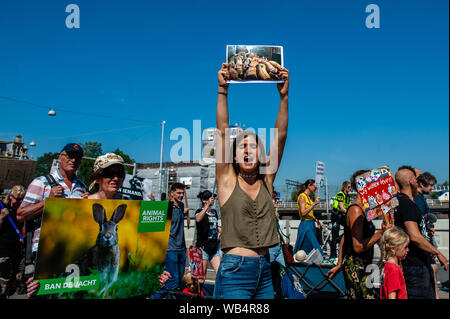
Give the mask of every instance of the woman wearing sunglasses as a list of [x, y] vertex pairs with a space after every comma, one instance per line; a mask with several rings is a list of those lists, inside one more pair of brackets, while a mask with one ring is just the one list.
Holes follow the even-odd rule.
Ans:
[[21, 231], [23, 224], [18, 222], [16, 218], [16, 212], [22, 202], [26, 192], [23, 186], [15, 185], [11, 190], [4, 201], [0, 203], [0, 289], [0, 299], [5, 299], [14, 294], [19, 287], [20, 282], [23, 277], [24, 263], [22, 249], [23, 239]]
[[92, 182], [89, 187], [89, 191], [93, 191], [97, 187], [97, 191], [86, 198], [90, 199], [121, 199], [121, 195], [117, 193], [120, 188], [121, 187], [125, 177], [125, 172], [124, 161], [122, 157], [113, 153], [107, 153], [96, 158], [94, 165], [94, 170], [91, 176]]

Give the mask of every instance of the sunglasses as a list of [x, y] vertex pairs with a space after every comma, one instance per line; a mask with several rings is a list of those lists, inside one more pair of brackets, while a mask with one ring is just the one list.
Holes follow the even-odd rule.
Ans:
[[18, 198], [13, 195], [10, 196], [15, 199], [15, 200], [19, 202], [24, 200], [24, 197]]
[[61, 153], [61, 155], [69, 159], [72, 159], [77, 161], [82, 159], [82, 156], [80, 154], [76, 153]]
[[125, 172], [123, 171], [105, 171], [102, 173], [102, 177], [110, 179], [115, 178], [113, 177], [124, 178], [125, 176]]

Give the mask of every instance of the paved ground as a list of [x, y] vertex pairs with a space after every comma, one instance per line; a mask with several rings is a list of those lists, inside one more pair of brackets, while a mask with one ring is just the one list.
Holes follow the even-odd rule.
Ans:
[[[441, 266], [438, 271], [438, 281], [440, 284], [444, 282], [449, 280], [449, 272], [444, 270]], [[214, 271], [211, 267], [209, 263], [208, 265], [206, 283], [212, 284], [214, 283], [215, 275]], [[449, 299], [449, 292], [441, 290], [439, 290], [439, 295], [441, 299]], [[25, 295], [14, 295], [10, 298], [13, 299], [27, 299]]]

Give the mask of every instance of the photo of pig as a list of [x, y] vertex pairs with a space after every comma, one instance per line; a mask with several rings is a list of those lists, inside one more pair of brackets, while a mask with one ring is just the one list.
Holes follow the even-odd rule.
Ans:
[[231, 78], [228, 82], [284, 82], [281, 78], [280, 73], [283, 68], [283, 48], [279, 46], [243, 45], [227, 45], [227, 62], [230, 66], [230, 74]]

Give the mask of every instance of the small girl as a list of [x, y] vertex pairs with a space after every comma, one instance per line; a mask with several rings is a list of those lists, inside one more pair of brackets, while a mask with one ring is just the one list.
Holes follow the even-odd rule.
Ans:
[[401, 264], [401, 261], [405, 259], [409, 250], [408, 245], [410, 240], [408, 235], [404, 231], [399, 228], [394, 226], [385, 231], [381, 239], [381, 250], [384, 267], [382, 271], [382, 283], [380, 290], [381, 299], [408, 299], [406, 290], [405, 281]]

